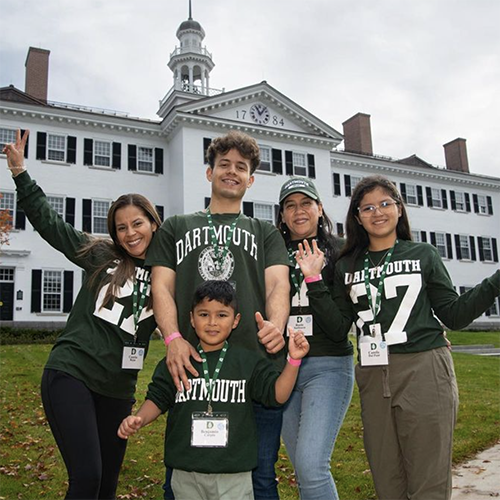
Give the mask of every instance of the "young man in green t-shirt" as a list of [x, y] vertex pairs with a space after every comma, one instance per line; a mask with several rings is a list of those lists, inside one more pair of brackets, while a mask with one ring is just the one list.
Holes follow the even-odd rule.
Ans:
[[[231, 344], [243, 346], [275, 361], [281, 367], [284, 360], [284, 332], [289, 312], [288, 256], [283, 240], [276, 228], [266, 222], [245, 216], [241, 211], [243, 196], [254, 181], [254, 173], [260, 162], [259, 149], [254, 139], [240, 132], [231, 132], [213, 140], [207, 152], [208, 167], [205, 174], [211, 185], [211, 200], [207, 210], [185, 215], [178, 215], [168, 218], [157, 232], [149, 250], [146, 262], [153, 267], [152, 282], [155, 318], [168, 346], [167, 365], [178, 391], [188, 382], [187, 372], [199, 376], [190, 359], [201, 361], [195, 347], [197, 338], [189, 323], [189, 314], [192, 295], [197, 285], [210, 279], [229, 280], [235, 285], [243, 319], [232, 334]], [[259, 465], [253, 475], [255, 498], [278, 498], [274, 466], [278, 457], [281, 427], [281, 410], [255, 405], [259, 444]], [[169, 492], [167, 471], [166, 499], [174, 498]], [[259, 310], [266, 319], [254, 316]]]
[[251, 472], [257, 465], [257, 436], [252, 399], [273, 407], [287, 402], [295, 384], [301, 360], [309, 352], [309, 344], [301, 332], [290, 331], [289, 360], [281, 374], [274, 363], [255, 352], [228, 342], [228, 337], [240, 321], [235, 290], [229, 282], [212, 280], [203, 283], [195, 290], [190, 319], [199, 341], [197, 348], [203, 363], [193, 362], [203, 376], [197, 378], [189, 377], [189, 386], [178, 392], [163, 359], [158, 363], [144, 403], [135, 415], [124, 419], [118, 431], [119, 437], [125, 439], [153, 421], [162, 413], [169, 410], [165, 441], [165, 464], [173, 469], [172, 487], [177, 499], [202, 500], [206, 499], [231, 500], [235, 499], [254, 500]]

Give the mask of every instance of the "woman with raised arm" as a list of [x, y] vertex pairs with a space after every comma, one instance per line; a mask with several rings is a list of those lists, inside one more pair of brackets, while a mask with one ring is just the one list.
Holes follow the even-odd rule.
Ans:
[[[355, 372], [360, 394], [365, 447], [378, 499], [445, 500], [451, 498], [452, 484], [451, 468], [453, 436], [458, 406], [458, 393], [452, 358], [440, 321], [452, 329], [463, 328], [489, 308], [500, 293], [500, 270], [459, 297], [437, 250], [431, 244], [411, 242], [410, 224], [402, 198], [393, 183], [381, 175], [362, 178], [353, 191], [346, 221], [346, 244], [337, 263], [331, 317], [341, 331], [355, 322], [357, 329], [359, 360]], [[308, 283], [308, 294], [313, 312], [330, 293], [321, 280], [314, 279], [322, 269], [324, 253], [314, 242], [312, 246], [306, 240], [299, 247], [298, 262]]]
[[110, 206], [107, 221], [111, 239], [94, 238], [66, 223], [50, 205], [43, 191], [29, 175], [24, 164], [24, 150], [29, 131], [25, 132], [22, 138], [18, 129], [15, 143], [7, 144], [3, 150], [16, 185], [18, 202], [41, 237], [71, 261], [85, 270], [85, 278], [72, 309], [65, 328], [56, 341], [45, 367], [41, 384], [43, 406], [51, 429], [67, 468], [69, 483], [66, 499], [115, 499], [119, 472], [124, 456], [127, 442], [117, 437], [117, 430], [122, 420], [130, 414], [138, 374], [147, 351], [150, 337], [156, 328], [150, 294], [150, 270], [144, 266], [146, 252], [156, 230], [161, 223], [155, 208], [145, 197], [134, 193], [121, 196]]
[[279, 199], [280, 211], [277, 224], [285, 240], [290, 258], [291, 308], [289, 326], [295, 330], [301, 330], [307, 337], [311, 346], [309, 354], [304, 358], [295, 388], [284, 410], [282, 436], [295, 471], [301, 499], [320, 500], [339, 499], [330, 468], [331, 457], [337, 436], [351, 400], [354, 382], [353, 363], [353, 347], [347, 336], [347, 331], [340, 332], [331, 321], [328, 313], [333, 299], [327, 294], [321, 298], [323, 311], [311, 309], [305, 279], [295, 259], [298, 245], [305, 240], [311, 244], [315, 241], [326, 257], [324, 266], [317, 273], [327, 286], [332, 286], [335, 266], [342, 243], [340, 239], [333, 235], [331, 221], [325, 213], [319, 195], [313, 182], [303, 177], [292, 177], [282, 185]]

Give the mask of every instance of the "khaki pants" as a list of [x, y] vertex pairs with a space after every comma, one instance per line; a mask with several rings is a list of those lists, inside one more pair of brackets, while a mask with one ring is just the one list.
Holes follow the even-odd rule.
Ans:
[[356, 366], [356, 379], [360, 394], [365, 448], [372, 473], [377, 495], [380, 500], [446, 500], [451, 498], [451, 469], [453, 434], [458, 408], [458, 390], [451, 355], [446, 346], [428, 351], [410, 354], [391, 354], [389, 360], [389, 366], [373, 367]]
[[253, 492], [251, 471], [247, 472], [222, 474], [209, 474], [185, 471], [174, 469], [172, 476], [172, 487], [176, 500], [254, 500]]

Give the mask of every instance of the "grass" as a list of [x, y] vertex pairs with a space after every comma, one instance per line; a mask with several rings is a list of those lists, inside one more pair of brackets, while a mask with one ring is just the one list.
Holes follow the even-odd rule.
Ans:
[[[51, 345], [19, 345], [15, 346], [1, 346], [0, 373], [0, 499], [63, 499], [67, 487], [65, 469], [45, 419], [39, 395], [39, 384], [43, 367]], [[453, 353], [460, 392], [460, 412], [455, 434], [454, 463], [461, 462], [494, 443], [500, 434], [500, 399], [499, 358], [485, 357]], [[158, 499], [162, 497], [161, 485], [164, 477], [164, 467], [162, 462], [165, 419], [162, 417], [130, 441], [121, 475], [118, 499]], [[356, 390], [336, 445], [331, 464], [341, 499], [363, 500], [376, 498], [363, 447], [358, 394]], [[293, 471], [285, 451], [282, 447], [277, 468], [281, 498], [287, 500], [298, 499]], [[448, 336], [454, 345], [463, 343], [500, 345], [500, 333], [483, 333], [451, 332]], [[140, 403], [156, 362], [163, 354], [163, 344], [154, 340], [145, 368], [140, 376], [137, 396]]]

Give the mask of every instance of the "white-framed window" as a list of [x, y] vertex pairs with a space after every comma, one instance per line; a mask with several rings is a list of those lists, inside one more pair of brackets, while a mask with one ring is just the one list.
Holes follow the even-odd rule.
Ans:
[[109, 167], [111, 166], [111, 157], [112, 151], [111, 146], [111, 142], [105, 141], [95, 140], [93, 146], [93, 152], [94, 156], [93, 161], [94, 166], [98, 166]]
[[445, 233], [437, 232], [435, 234], [436, 247], [441, 258], [448, 258], [447, 250], [447, 246]]
[[458, 211], [465, 212], [466, 210], [465, 192], [457, 192], [456, 190], [455, 195], [455, 210]]
[[14, 268], [0, 268], [0, 282], [13, 282], [14, 280]]
[[66, 137], [62, 135], [51, 134], [47, 134], [47, 158], [48, 160], [64, 162], [66, 158]]
[[0, 194], [0, 210], [4, 210], [8, 212], [12, 219], [12, 226], [14, 226], [15, 208], [15, 192], [1, 191]]
[[412, 230], [411, 232], [413, 241], [416, 242], [422, 242], [421, 233], [419, 230]]
[[361, 181], [362, 177], [360, 176], [351, 175], [350, 177], [351, 183], [351, 191], [353, 191], [358, 183]]
[[459, 242], [461, 258], [463, 260], [470, 260], [471, 258], [471, 253], [469, 236], [465, 235], [459, 235]]
[[97, 234], [107, 234], [107, 216], [109, 209], [110, 205], [110, 201], [98, 200], [93, 200], [92, 205], [92, 233]]
[[0, 128], [0, 153], [2, 152], [4, 147], [6, 144], [15, 142], [16, 134], [16, 130], [12, 129]]
[[259, 145], [260, 155], [261, 161], [259, 166], [259, 170], [262, 171], [270, 172], [272, 171], [271, 164], [272, 161], [271, 148], [267, 146]]
[[153, 163], [154, 155], [153, 148], [149, 147], [138, 146], [137, 151], [137, 170], [145, 172], [154, 172]]
[[274, 205], [266, 203], [259, 203], [255, 202], [254, 205], [254, 217], [268, 222], [274, 225], [275, 221], [274, 220]]
[[435, 208], [443, 208], [442, 194], [440, 189], [436, 188], [431, 188], [432, 207]]
[[293, 164], [293, 169], [294, 175], [301, 176], [307, 176], [307, 159], [305, 153], [293, 152], [292, 156]]
[[478, 205], [478, 209], [480, 214], [488, 214], [488, 210], [487, 197], [484, 195], [477, 195]]
[[56, 210], [59, 215], [64, 218], [65, 213], [64, 206], [64, 197], [54, 196], [47, 196], [47, 200], [54, 210]]
[[59, 270], [43, 270], [42, 277], [42, 312], [62, 312], [62, 308], [63, 302], [62, 298], [63, 290], [63, 272]]
[[482, 242], [482, 246], [483, 260], [486, 262], [493, 262], [494, 260], [493, 250], [492, 239], [489, 237], [481, 237]]
[[[417, 189], [416, 185], [408, 184], [406, 184], [406, 203], [410, 205], [418, 205], [418, 198]], [[413, 240], [416, 241], [418, 240]]]

